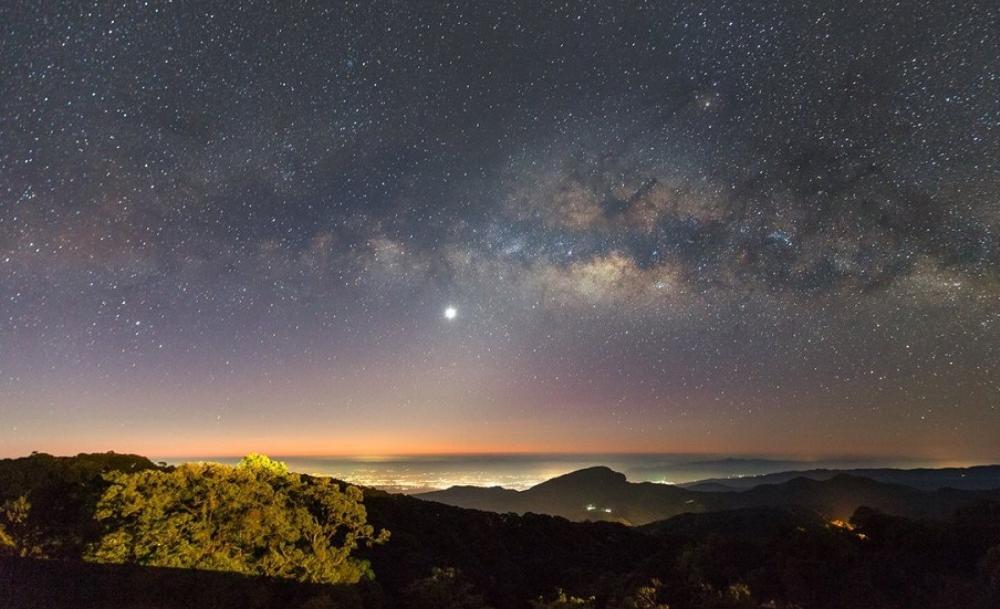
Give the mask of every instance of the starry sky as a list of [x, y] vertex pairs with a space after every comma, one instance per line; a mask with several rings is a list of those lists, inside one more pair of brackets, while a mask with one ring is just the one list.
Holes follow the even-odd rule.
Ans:
[[117, 449], [155, 455], [443, 453], [448, 452], [662, 452], [797, 455], [901, 455], [957, 461], [1000, 460], [1000, 7], [974, 1], [550, 2], [9, 2], [0, 3], [0, 454]]

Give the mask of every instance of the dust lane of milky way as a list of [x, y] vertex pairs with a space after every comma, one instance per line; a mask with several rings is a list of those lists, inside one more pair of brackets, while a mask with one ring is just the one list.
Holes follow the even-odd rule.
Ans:
[[249, 2], [236, 5], [36, 3], [9, 1], [0, 12], [0, 454], [126, 449], [156, 455], [231, 454], [254, 450], [283, 454], [498, 451], [643, 451], [906, 455], [961, 460], [1000, 459], [1000, 280], [1000, 40], [996, 5], [940, 2], [668, 3], [640, 6], [377, 3], [295, 6]]

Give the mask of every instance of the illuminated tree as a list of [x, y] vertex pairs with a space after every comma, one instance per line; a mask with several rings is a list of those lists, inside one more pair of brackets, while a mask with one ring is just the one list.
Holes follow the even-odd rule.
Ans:
[[155, 566], [219, 570], [287, 578], [315, 583], [351, 583], [373, 576], [369, 564], [350, 555], [361, 544], [383, 543], [389, 536], [385, 530], [377, 534], [367, 520], [360, 489], [348, 486], [343, 490], [332, 480], [311, 478], [288, 472], [284, 465], [261, 455], [249, 455], [235, 467], [216, 464], [184, 464], [170, 471], [149, 470], [133, 473], [111, 473], [106, 477], [110, 484], [97, 505], [96, 517], [107, 526], [107, 533], [87, 551], [87, 559], [100, 562], [133, 563]]
[[39, 543], [37, 532], [33, 529], [28, 520], [31, 506], [26, 496], [22, 495], [15, 499], [4, 502], [0, 509], [0, 554], [14, 555], [24, 557], [42, 557], [44, 553]]
[[576, 597], [568, 595], [563, 590], [559, 589], [555, 597], [549, 601], [539, 598], [530, 602], [532, 609], [593, 609], [595, 605], [595, 600], [593, 597], [586, 599]]
[[661, 581], [657, 579], [653, 579], [649, 585], [639, 587], [629, 596], [625, 598], [622, 605], [624, 609], [669, 609], [668, 604], [661, 604], [657, 602], [657, 598], [661, 596], [663, 586]]
[[269, 472], [278, 475], [284, 475], [289, 473], [287, 466], [284, 462], [274, 460], [264, 455], [257, 453], [250, 453], [241, 459], [238, 467], [250, 468]]

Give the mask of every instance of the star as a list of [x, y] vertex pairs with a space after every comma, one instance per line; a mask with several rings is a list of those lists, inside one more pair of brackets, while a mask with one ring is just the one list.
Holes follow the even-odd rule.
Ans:
[[445, 319], [450, 320], [454, 320], [457, 316], [457, 309], [453, 306], [447, 306], [444, 311], [444, 315]]

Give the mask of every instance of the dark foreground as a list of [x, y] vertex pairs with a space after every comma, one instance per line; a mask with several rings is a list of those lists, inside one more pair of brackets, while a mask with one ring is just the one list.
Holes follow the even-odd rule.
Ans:
[[132, 565], [114, 565], [19, 558], [0, 558], [0, 605], [6, 609], [40, 609], [44, 608], [105, 609], [133, 608], [192, 609], [254, 608], [259, 609], [321, 609], [327, 607], [363, 607], [367, 590], [357, 586], [324, 586], [220, 572], [144, 567]]
[[[847, 522], [835, 521], [821, 510], [795, 504], [803, 497], [794, 493], [786, 504], [681, 515], [637, 528], [609, 522], [573, 522], [557, 516], [501, 514], [467, 509], [376, 491], [366, 491], [364, 501], [370, 523], [393, 533], [388, 543], [363, 550], [376, 576], [354, 586], [318, 585], [216, 572], [85, 563], [79, 559], [80, 545], [87, 540], [95, 475], [109, 467], [134, 467], [132, 457], [119, 456], [56, 461], [40, 457], [0, 466], [0, 492], [31, 492], [39, 525], [62, 544], [50, 546], [48, 560], [8, 557], [0, 560], [0, 608], [186, 609], [217, 608], [353, 608], [518, 609], [537, 608], [676, 609], [995, 609], [1000, 606], [1000, 504], [988, 500], [965, 504], [948, 515], [931, 518], [906, 517], [862, 507]], [[555, 602], [558, 589], [579, 600], [576, 604]]]

